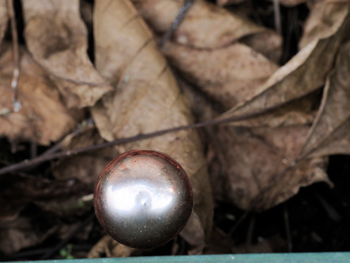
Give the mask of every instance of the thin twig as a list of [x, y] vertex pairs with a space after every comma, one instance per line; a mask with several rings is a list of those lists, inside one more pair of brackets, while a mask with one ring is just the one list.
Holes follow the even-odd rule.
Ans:
[[94, 127], [95, 127], [95, 125], [92, 119], [89, 118], [79, 123], [78, 127], [55, 144], [50, 148], [43, 153], [42, 156], [47, 156], [51, 154], [56, 153], [61, 150], [63, 145], [67, 140], [69, 138], [73, 138]]
[[288, 214], [287, 206], [284, 206], [283, 213], [285, 225], [285, 229], [287, 241], [287, 246], [288, 252], [292, 252], [293, 248], [292, 237], [290, 229], [289, 212]]
[[324, 198], [320, 195], [318, 193], [314, 192], [314, 194], [322, 206], [323, 208], [326, 212], [329, 218], [335, 222], [338, 223], [342, 220], [342, 217], [339, 213], [334, 206], [333, 206]]
[[37, 157], [37, 153], [38, 147], [36, 146], [38, 146], [36, 142], [35, 141], [31, 141], [30, 144], [30, 159], [32, 159], [36, 157]]
[[280, 36], [281, 35], [282, 35], [281, 17], [281, 16], [279, 0], [273, 0], [274, 12], [274, 21], [276, 30]]
[[7, 3], [8, 13], [11, 25], [12, 43], [13, 59], [14, 67], [12, 79], [11, 84], [11, 88], [13, 91], [13, 103], [12, 108], [13, 106], [12, 112], [16, 112], [20, 111], [22, 106], [19, 100], [18, 99], [18, 88], [20, 73], [20, 60], [19, 49], [18, 38], [17, 25], [14, 11], [13, 0], [7, 0]]
[[188, 12], [193, 5], [195, 0], [185, 0], [184, 4], [183, 5], [178, 12], [177, 16], [176, 17], [172, 23], [169, 28], [164, 35], [161, 41], [160, 46], [162, 49], [167, 42], [170, 40], [174, 33], [178, 28], [184, 20]]
[[253, 241], [253, 237], [255, 226], [256, 215], [254, 214], [253, 213], [249, 224], [249, 225], [247, 233], [246, 244], [248, 246], [252, 245]]
[[134, 136], [123, 138], [117, 139], [112, 141], [94, 145], [92, 145], [72, 150], [70, 150], [41, 155], [31, 160], [25, 160], [21, 162], [14, 164], [10, 165], [0, 169], [0, 175], [26, 169], [38, 164], [55, 159], [72, 156], [81, 153], [94, 151], [105, 148], [113, 146], [125, 144], [133, 142], [152, 138], [170, 133], [186, 130], [211, 126], [228, 123], [235, 121], [240, 121], [249, 118], [255, 117], [259, 115], [255, 113], [247, 115], [236, 117], [229, 117], [220, 119], [220, 118], [197, 123], [192, 124], [188, 125], [183, 125], [171, 128], [156, 131], [145, 134], [141, 134]]
[[233, 227], [229, 232], [229, 236], [232, 236], [241, 224], [246, 218], [249, 214], [249, 213], [247, 210], [238, 220], [234, 225]]

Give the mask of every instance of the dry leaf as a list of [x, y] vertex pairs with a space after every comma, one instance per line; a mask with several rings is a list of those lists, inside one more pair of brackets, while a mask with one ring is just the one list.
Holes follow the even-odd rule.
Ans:
[[6, 0], [0, 0], [0, 46], [6, 30], [7, 26], [8, 17], [7, 10]]
[[218, 162], [216, 165], [220, 167], [219, 175], [225, 175], [225, 180], [221, 185], [224, 189], [216, 189], [224, 193], [225, 198], [245, 210], [256, 210], [261, 211], [272, 207], [284, 201], [297, 193], [300, 187], [308, 185], [315, 182], [323, 181], [327, 181], [327, 176], [325, 172], [326, 159], [322, 158], [305, 161], [294, 167], [290, 168], [294, 161], [297, 157], [304, 143], [308, 130], [308, 126], [288, 126], [290, 127], [272, 128], [256, 128], [252, 129], [246, 128], [220, 127], [216, 132], [217, 136], [215, 142], [217, 146]]
[[65, 0], [57, 1], [35, 0], [22, 0], [25, 20], [25, 34], [27, 47], [37, 62], [44, 67], [49, 74], [50, 78], [55, 82], [69, 107], [80, 107], [91, 106], [107, 92], [112, 89], [99, 74], [95, 70], [87, 55], [87, 34], [85, 26], [80, 17], [78, 0]]
[[297, 100], [293, 100], [289, 102], [284, 105], [271, 110], [264, 113], [251, 118], [244, 119], [240, 121], [236, 121], [232, 124], [235, 126], [252, 127], [269, 127], [273, 128], [278, 127], [284, 127], [296, 125], [306, 125], [310, 126], [313, 122], [319, 106], [319, 98], [320, 92], [316, 91], [308, 95]]
[[99, 258], [104, 256], [111, 257], [129, 257], [132, 255], [137, 255], [140, 251], [134, 248], [131, 248], [123, 245], [112, 239], [110, 236], [106, 235], [106, 236], [102, 237], [91, 249], [88, 254], [88, 258]]
[[[277, 66], [262, 55], [252, 50], [255, 48], [273, 59], [277, 59], [280, 43], [280, 37], [275, 33], [252, 23], [221, 8], [202, 1], [196, 1], [183, 22], [175, 33], [174, 40], [166, 45], [164, 52], [179, 69], [186, 74], [189, 80], [228, 108], [233, 107], [238, 102], [246, 99], [247, 94], [253, 93], [254, 88], [264, 83], [269, 76], [276, 70]], [[181, 1], [165, 0], [136, 1], [142, 14], [156, 30], [162, 32], [167, 29], [176, 15], [181, 5]], [[250, 44], [252, 47], [236, 42], [241, 39], [245, 44]], [[269, 45], [260, 44], [269, 38]]]
[[[191, 113], [167, 65], [165, 60], [157, 50], [152, 34], [129, 1], [115, 1], [99, 0], [95, 2], [94, 23], [96, 58], [96, 64], [98, 69], [110, 82], [115, 84], [115, 91], [111, 94], [105, 96], [101, 102], [93, 108], [93, 116], [102, 137], [108, 140], [150, 132], [180, 125], [186, 125], [192, 122]], [[201, 145], [196, 131], [182, 131], [117, 147], [118, 151], [122, 152], [131, 149], [150, 149], [167, 153], [180, 163], [188, 173], [193, 186], [194, 196], [194, 210], [197, 214], [206, 233], [210, 232], [213, 212], [211, 192], [206, 169], [206, 164], [202, 154]]]
[[[55, 165], [53, 170], [54, 176], [58, 179], [76, 179], [84, 183], [89, 186], [90, 190], [92, 191], [96, 182], [98, 176], [106, 165], [110, 161], [117, 156], [117, 151], [113, 148], [109, 147], [101, 150], [90, 152], [84, 153], [57, 161]], [[63, 148], [66, 150], [71, 150], [86, 147], [90, 145], [101, 143], [104, 141], [95, 129], [91, 129], [71, 139], [69, 143], [65, 144]]]
[[203, 236], [205, 236], [204, 230], [200, 219], [197, 214], [193, 212], [190, 217], [185, 228], [181, 231], [180, 235], [187, 241], [191, 247], [191, 249], [189, 249], [188, 254], [192, 255], [196, 255], [201, 254], [203, 250], [206, 245], [206, 240], [203, 239]]
[[[241, 37], [262, 32], [268, 31], [268, 30], [255, 24], [244, 18], [235, 15], [224, 9], [202, 0], [196, 0], [187, 15], [184, 21], [176, 31], [174, 37], [174, 42], [180, 44], [191, 46], [201, 49], [205, 49], [222, 48], [241, 38]], [[183, 4], [183, 0], [179, 1], [175, 0], [131, 0], [135, 5], [141, 14], [151, 25], [155, 30], [162, 33], [168, 30], [178, 13]]]
[[[278, 34], [268, 29], [255, 24], [245, 17], [208, 3], [202, 0], [196, 0], [186, 16], [184, 20], [174, 34], [173, 40], [174, 44], [186, 45], [189, 48], [208, 51], [227, 47], [238, 41], [244, 43], [276, 62], [278, 62], [281, 54], [281, 49], [282, 39]], [[178, 13], [184, 1], [168, 0], [133, 0], [142, 15], [151, 25], [157, 32], [163, 33], [168, 30]]]
[[33, 61], [31, 57], [24, 51], [21, 52], [21, 74], [19, 83], [18, 98], [22, 105], [22, 109], [17, 113], [11, 113], [12, 105], [13, 91], [11, 88], [11, 83], [13, 71], [13, 62], [12, 53], [10, 48], [6, 48], [5, 52], [0, 54], [0, 92], [2, 95], [0, 97], [0, 134], [11, 139], [18, 139], [29, 140], [46, 145], [53, 141], [57, 140], [74, 127], [81, 114], [76, 110], [68, 110], [62, 101], [58, 92], [55, 88], [55, 85], [50, 81], [41, 67]]
[[[277, 1], [281, 4], [290, 7], [303, 3], [304, 3], [308, 0], [271, 0], [273, 1]], [[246, 1], [247, 0], [217, 0], [218, 5], [225, 6], [223, 5], [236, 4]]]
[[335, 68], [328, 78], [324, 92], [321, 106], [306, 143], [304, 147], [302, 155], [305, 156], [318, 156], [336, 154], [350, 154], [350, 128], [350, 109], [349, 105], [350, 97], [350, 42], [348, 42], [342, 46], [338, 54]]
[[313, 41], [319, 39], [328, 37], [336, 32], [343, 22], [345, 17], [348, 15], [348, 8], [349, 4], [345, 2], [324, 1], [320, 1], [311, 8], [311, 12], [305, 24], [304, 28], [304, 32], [301, 40], [299, 46], [302, 48]]
[[238, 4], [245, 1], [246, 0], [217, 0], [217, 4], [221, 6], [223, 6], [231, 4]]
[[272, 0], [275, 1], [279, 1], [280, 4], [290, 7], [301, 4], [306, 2], [308, 0]]
[[266, 32], [262, 32], [250, 35], [245, 36], [240, 39], [240, 43], [242, 43], [250, 47], [255, 51], [263, 55], [267, 58], [273, 62], [277, 64], [281, 61], [280, 60], [282, 54], [282, 50], [281, 46], [282, 42], [282, 38], [277, 34], [273, 33], [270, 31], [264, 31]]
[[264, 83], [269, 76], [277, 69], [277, 66], [247, 46], [239, 43], [233, 44], [227, 47], [213, 50], [202, 50], [196, 49], [186, 46], [169, 43], [165, 52], [176, 66], [184, 72], [192, 82], [196, 83], [199, 87], [212, 97], [224, 105], [228, 109], [236, 105], [241, 101], [246, 99], [256, 87]]
[[348, 4], [345, 9], [347, 13], [338, 19], [342, 22], [337, 22], [339, 27], [330, 32], [328, 37], [323, 38], [313, 41], [305, 47], [285, 65], [280, 68], [267, 80], [265, 84], [256, 89], [249, 100], [243, 101], [238, 105], [222, 115], [222, 117], [235, 117], [239, 118], [253, 116], [273, 110], [293, 100], [295, 100], [309, 94], [319, 88], [324, 84], [327, 74], [333, 65], [336, 53], [344, 38], [348, 33], [350, 29], [350, 18], [348, 14]]
[[[303, 145], [313, 117], [313, 112], [310, 107], [310, 101], [315, 99], [312, 95], [286, 105], [277, 110], [265, 120], [263, 116], [242, 122], [238, 125], [252, 128], [223, 126], [206, 128], [207, 141], [209, 141], [210, 156], [208, 156], [210, 167], [210, 177], [215, 198], [222, 201], [228, 201], [246, 210], [262, 210], [270, 208], [284, 201], [298, 192], [299, 188], [318, 181], [328, 181], [325, 171], [326, 159], [322, 158], [309, 160], [284, 173], [284, 171], [297, 157]], [[187, 93], [193, 108], [198, 111], [200, 120], [213, 119], [217, 114], [212, 105], [193, 89], [186, 87]], [[298, 108], [303, 106], [307, 108]]]

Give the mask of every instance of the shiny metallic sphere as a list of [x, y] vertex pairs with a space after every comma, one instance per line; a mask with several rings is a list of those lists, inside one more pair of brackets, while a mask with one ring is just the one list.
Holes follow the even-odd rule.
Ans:
[[192, 190], [187, 175], [181, 166], [167, 155], [155, 151], [135, 150], [120, 155], [109, 164], [100, 175], [95, 189], [94, 198], [95, 213], [100, 223], [109, 235], [117, 241], [125, 245], [136, 248], [152, 248], [163, 244], [173, 238], [183, 228], [191, 213], [193, 204]]

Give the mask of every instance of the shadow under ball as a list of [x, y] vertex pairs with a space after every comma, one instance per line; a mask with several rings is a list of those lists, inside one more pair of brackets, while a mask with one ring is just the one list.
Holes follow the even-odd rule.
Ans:
[[175, 237], [182, 229], [185, 225], [191, 213], [193, 205], [192, 189], [188, 178], [182, 167], [175, 161], [168, 156], [159, 152], [142, 150], [134, 150], [120, 155], [109, 164], [100, 175], [95, 189], [94, 198], [95, 213], [100, 223], [111, 237], [122, 244], [132, 247], [141, 249], [152, 248], [163, 244]]

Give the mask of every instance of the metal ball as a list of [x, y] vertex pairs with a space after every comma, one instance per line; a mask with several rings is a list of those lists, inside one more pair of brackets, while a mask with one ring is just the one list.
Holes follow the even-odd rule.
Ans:
[[179, 164], [167, 155], [154, 151], [138, 150], [134, 150], [125, 153], [119, 156], [106, 166], [104, 170], [100, 175], [95, 189], [94, 198], [95, 213], [100, 223], [111, 237], [117, 241], [125, 245], [136, 248], [152, 248], [163, 244], [175, 237], [178, 232], [182, 230], [192, 211], [193, 201], [191, 185], [185, 172]]

